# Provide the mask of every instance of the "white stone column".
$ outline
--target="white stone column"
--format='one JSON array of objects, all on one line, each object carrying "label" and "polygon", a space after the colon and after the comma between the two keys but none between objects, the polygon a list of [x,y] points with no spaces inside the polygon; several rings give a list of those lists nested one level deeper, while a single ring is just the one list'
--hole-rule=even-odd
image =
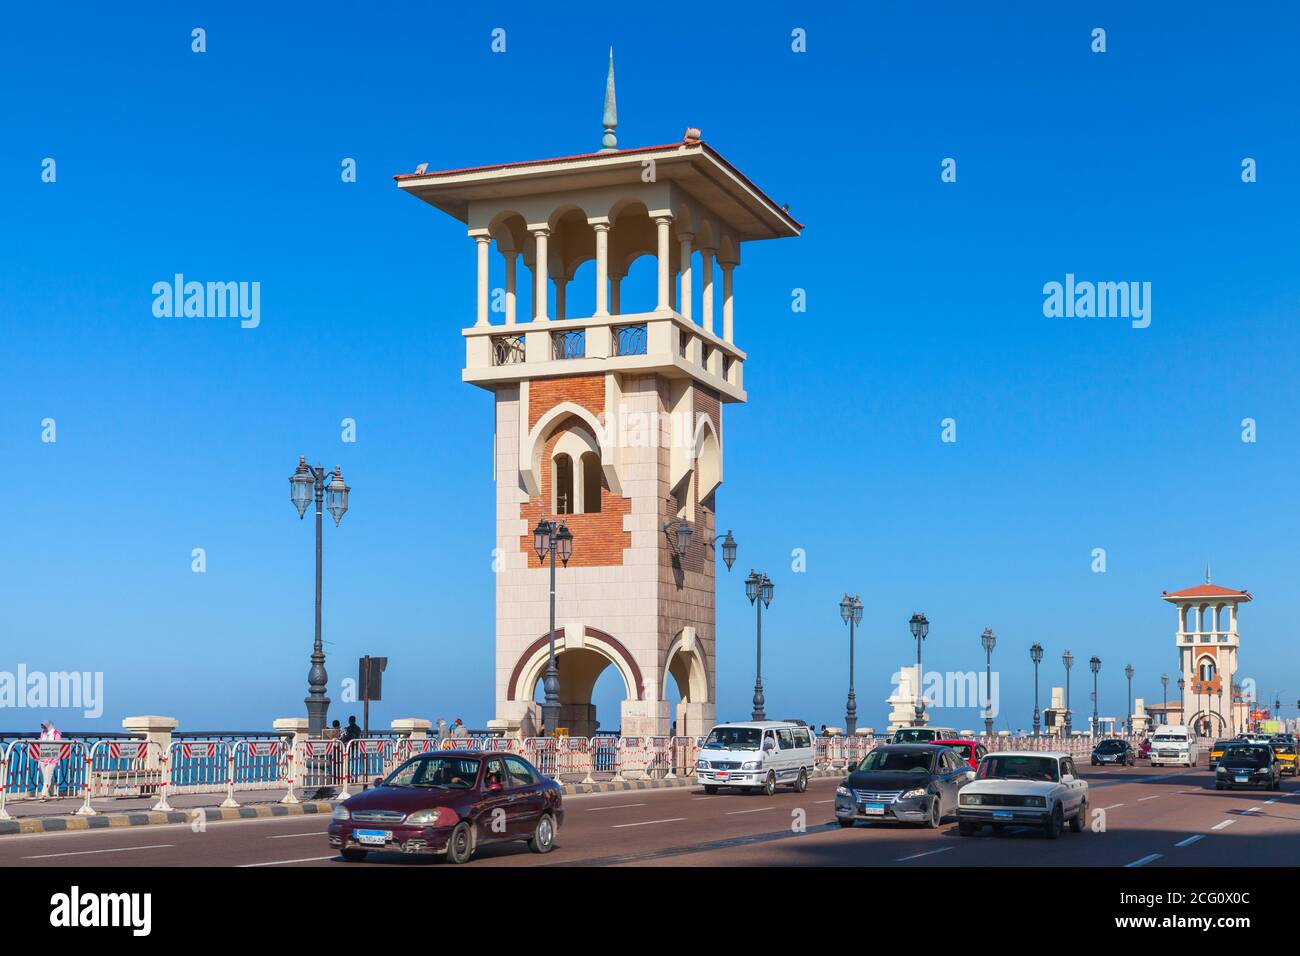
[{"label": "white stone column", "polygon": [[548,301],[548,246],[549,228],[543,228],[532,230],[535,242],[534,285],[534,321],[545,321],[549,318],[547,313]]},{"label": "white stone column", "polygon": [[489,294],[489,276],[488,257],[491,240],[490,236],[484,235],[475,236],[477,259],[477,299],[476,326],[485,326],[489,324],[488,314]]},{"label": "white stone column", "polygon": [[555,281],[556,314],[555,317],[558,321],[566,318],[566,303],[567,281],[562,277]]},{"label": "white stone column", "polygon": [[610,224],[605,220],[600,220],[590,223],[595,233],[596,263],[595,316],[602,317],[609,315],[608,300],[608,244],[610,229]]},{"label": "white stone column", "polygon": [[670,308],[670,228],[673,218],[669,216],[659,216],[654,219],[657,227],[657,260],[658,268],[657,299],[656,310],[665,311]]},{"label": "white stone column", "polygon": [[128,732],[141,736],[152,743],[157,744],[157,749],[151,748],[146,757],[145,769],[155,770],[159,768],[161,758],[168,759],[172,738],[172,732],[178,727],[178,719],[169,717],[150,715],[124,717],[121,726]]},{"label": "white stone column", "polygon": [[714,308],[714,292],[713,257],[716,249],[701,249],[702,273],[702,304],[701,315],[703,328],[708,332],[713,332]]},{"label": "white stone column", "polygon": [[733,282],[733,270],[736,263],[719,262],[722,273],[722,311],[723,337],[726,342],[733,342],[734,331],[733,324],[734,315]]},{"label": "white stone column", "polygon": [[505,252],[505,321],[507,325],[515,325],[517,313],[517,295],[516,284],[517,278],[516,274],[518,253],[514,251]]},{"label": "white stone column", "polygon": [[680,277],[680,293],[678,305],[678,312],[688,321],[692,320],[693,314],[693,293],[692,284],[693,246],[694,234],[687,232],[679,233],[680,250],[679,259]]},{"label": "white stone column", "polygon": [[412,740],[424,740],[432,728],[432,722],[426,719],[414,718],[404,718],[391,721],[390,727],[396,732]]},{"label": "white stone column", "polygon": [[613,315],[621,315],[621,282],[624,276],[617,274],[610,275],[610,313]]}]

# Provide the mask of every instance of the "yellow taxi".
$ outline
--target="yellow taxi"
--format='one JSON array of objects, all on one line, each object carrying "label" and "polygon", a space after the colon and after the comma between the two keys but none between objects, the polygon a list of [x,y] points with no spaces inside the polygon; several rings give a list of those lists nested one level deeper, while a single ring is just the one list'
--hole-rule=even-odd
[{"label": "yellow taxi", "polygon": [[1275,759],[1280,765],[1280,774],[1300,775],[1300,765],[1297,761],[1297,745],[1295,737],[1291,735],[1279,734],[1271,738],[1270,743]]},{"label": "yellow taxi", "polygon": [[1230,741],[1222,740],[1216,740],[1210,749],[1209,760],[1209,770],[1214,771],[1220,758],[1221,758],[1225,747]]}]

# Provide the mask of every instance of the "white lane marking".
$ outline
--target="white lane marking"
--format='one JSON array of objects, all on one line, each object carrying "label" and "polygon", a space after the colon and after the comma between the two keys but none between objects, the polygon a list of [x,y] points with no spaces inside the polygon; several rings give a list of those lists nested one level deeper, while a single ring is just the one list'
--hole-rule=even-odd
[{"label": "white lane marking", "polygon": [[271,861],[259,863],[242,864],[237,868],[251,868],[312,862],[324,860],[330,860],[338,858],[338,854],[334,854],[329,856],[278,861]]},{"label": "white lane marking", "polygon": [[1122,803],[1100,808],[1102,811],[1106,811],[1120,807],[1125,804]]},{"label": "white lane marking", "polygon": [[922,852],[896,859],[895,862],[903,862],[956,849],[950,846]]},{"label": "white lane marking", "polygon": [[1232,825],[1236,822],[1234,819],[1227,819],[1211,828],[1215,831],[1222,830]]},{"label": "white lane marking", "polygon": [[829,800],[814,801],[815,805],[817,805],[829,803],[833,803],[835,801],[832,799],[827,799]]},{"label": "white lane marking", "polygon": [[1149,796],[1140,798],[1138,802],[1142,802],[1157,799],[1159,799],[1161,795],[1153,795]]},{"label": "white lane marking", "polygon": [[1265,800],[1265,805],[1270,805],[1278,803],[1278,799],[1271,799],[1266,801]]},{"label": "white lane marking", "polygon": [[1153,853],[1125,865],[1126,868],[1130,868],[1141,867],[1162,857],[1162,854],[1157,853]]},{"label": "white lane marking", "polygon": [[1241,811],[1242,814],[1250,814],[1260,812],[1261,808],[1259,807],[1252,807]]},{"label": "white lane marking", "polygon": [[316,837],[325,836],[328,831],[312,831],[314,832],[293,834],[273,835],[266,838],[270,839],[283,839],[287,838]]},{"label": "white lane marking", "polygon": [[758,808],[734,811],[729,811],[727,815],[745,814],[764,811],[778,808],[775,806],[767,806]]},{"label": "white lane marking", "polygon": [[1188,846],[1204,838],[1205,834],[1196,834],[1181,841],[1173,845],[1176,847],[1183,847]]},{"label": "white lane marking", "polygon": [[137,846],[57,853],[46,854],[23,857],[23,859],[38,859],[109,853],[174,847],[174,844],[162,844],[158,845]]},{"label": "white lane marking", "polygon": [[639,807],[647,806],[645,803],[636,803],[632,804],[625,804],[619,805],[583,808],[585,812],[591,812],[602,811],[610,809],[615,809]]},{"label": "white lane marking", "polygon": [[688,818],[669,818],[667,819],[647,821],[617,825],[613,825],[612,828],[624,828],[667,823],[672,822],[678,822],[686,820]]}]

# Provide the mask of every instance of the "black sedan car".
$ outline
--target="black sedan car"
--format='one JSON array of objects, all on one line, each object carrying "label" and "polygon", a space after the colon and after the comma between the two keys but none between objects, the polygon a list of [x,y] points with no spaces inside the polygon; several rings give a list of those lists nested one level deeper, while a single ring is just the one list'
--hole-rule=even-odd
[{"label": "black sedan car", "polygon": [[1217,764],[1215,772],[1215,790],[1231,789],[1242,787],[1256,787],[1271,790],[1281,789],[1280,762],[1276,758],[1272,748],[1266,743],[1232,742],[1226,746]]},{"label": "black sedan car", "polygon": [[835,816],[841,827],[851,827],[859,820],[913,823],[937,829],[945,816],[956,812],[958,790],[976,776],[974,770],[951,747],[923,744],[894,744],[875,747],[837,788],[835,799]]},{"label": "black sedan car", "polygon": [[1100,741],[1094,748],[1091,755],[1091,765],[1096,766],[1110,764],[1126,766],[1135,766],[1137,757],[1135,751],[1126,740],[1111,738]]}]

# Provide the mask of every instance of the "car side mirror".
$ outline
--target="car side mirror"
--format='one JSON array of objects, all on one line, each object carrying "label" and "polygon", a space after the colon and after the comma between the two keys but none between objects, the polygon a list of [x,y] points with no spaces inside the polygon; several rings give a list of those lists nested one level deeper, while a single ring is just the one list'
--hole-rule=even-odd
[{"label": "car side mirror", "polygon": [[372,783],[372,788],[377,788],[382,786],[383,780],[381,777],[375,777]]}]

